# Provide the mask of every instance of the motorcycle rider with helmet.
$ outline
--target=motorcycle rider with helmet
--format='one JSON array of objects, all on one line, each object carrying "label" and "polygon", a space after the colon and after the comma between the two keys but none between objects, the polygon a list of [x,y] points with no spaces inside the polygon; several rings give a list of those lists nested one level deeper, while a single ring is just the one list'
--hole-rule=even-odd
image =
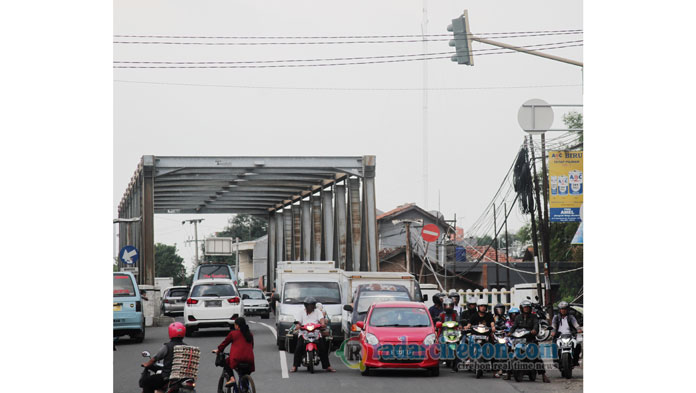
[{"label": "motorcycle rider with helmet", "polygon": [[[514,322],[509,332],[512,333],[519,328],[525,329],[530,331],[530,336],[528,339],[528,343],[532,343],[537,344],[536,335],[539,329],[539,321],[535,314],[532,314],[532,305],[529,300],[525,300],[520,303],[521,314],[516,317]],[[546,375],[545,371],[542,366],[536,373],[541,374],[544,383],[549,383],[550,381]],[[543,364],[543,360],[537,357],[533,362]],[[505,379],[509,379],[510,375],[509,373]]]},{"label": "motorcycle rider with helmet", "polygon": [[474,317],[473,316],[477,314],[476,303],[477,301],[475,296],[468,296],[466,300],[466,309],[461,313],[460,317],[461,325],[465,325],[469,324],[469,320]]},{"label": "motorcycle rider with helmet", "polygon": [[449,297],[453,300],[454,304],[454,310],[458,313],[456,314],[461,315],[463,308],[460,304],[460,297],[459,293],[454,289],[451,289],[449,293]]},{"label": "motorcycle rider with helmet", "polygon": [[515,307],[511,307],[508,311],[508,318],[506,322],[505,321],[506,330],[508,330],[509,331],[513,324],[517,316],[520,312],[519,308]]},{"label": "motorcycle rider with helmet", "polygon": [[458,321],[458,315],[454,307],[454,302],[450,297],[445,297],[442,301],[443,311],[440,313],[439,318],[441,322],[454,321]]},{"label": "motorcycle rider with helmet", "polygon": [[185,326],[179,322],[173,322],[168,328],[169,342],[163,344],[159,351],[149,360],[141,365],[144,367],[150,367],[156,362],[162,360],[163,362],[162,374],[153,374],[147,377],[142,381],[143,387],[143,393],[153,393],[157,390],[163,390],[167,385],[172,369],[174,354],[174,347],[180,345],[188,345],[183,341],[186,331]]},{"label": "motorcycle rider with helmet", "polygon": [[[578,333],[582,333],[582,329],[574,316],[569,314],[569,304],[562,300],[559,304],[559,314],[554,315],[551,325],[552,325],[552,329],[551,336],[555,344],[560,334],[571,334],[574,336]],[[573,351],[573,358],[575,367],[579,365],[579,356],[581,349],[581,343],[577,343]]]},{"label": "motorcycle rider with helmet", "polygon": [[477,302],[477,313],[475,314],[468,320],[468,325],[464,328],[468,330],[473,325],[477,325],[482,324],[491,327],[491,335],[496,331],[495,324],[493,315],[488,311],[488,302],[484,299],[479,299]]},{"label": "motorcycle rider with helmet", "polygon": [[[326,322],[323,317],[323,313],[316,308],[317,301],[313,296],[309,296],[304,299],[304,310],[295,316],[296,329],[309,323],[322,324],[322,329],[326,326]],[[325,340],[319,340],[316,342],[317,346],[317,350],[322,366],[322,368],[330,372],[334,372],[337,371],[330,366],[329,358],[326,345]],[[296,372],[300,364],[305,353],[305,342],[301,335],[298,335],[296,348],[294,353],[292,372]]]},{"label": "motorcycle rider with helmet", "polygon": [[434,320],[439,317],[443,310],[442,307],[442,301],[444,294],[442,293],[437,293],[432,296],[433,304],[428,310],[431,317]]},{"label": "motorcycle rider with helmet", "polygon": [[506,316],[505,313],[505,307],[502,303],[497,303],[494,307],[493,309],[493,313],[495,325],[497,330],[501,330],[505,329]]}]

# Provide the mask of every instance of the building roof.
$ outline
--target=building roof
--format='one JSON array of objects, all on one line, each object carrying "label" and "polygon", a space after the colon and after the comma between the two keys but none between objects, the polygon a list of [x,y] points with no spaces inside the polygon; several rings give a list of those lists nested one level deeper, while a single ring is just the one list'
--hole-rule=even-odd
[{"label": "building roof", "polygon": [[[474,261],[480,259],[484,261],[488,261],[492,262],[496,260],[495,257],[495,249],[492,247],[489,248],[486,246],[466,246],[467,260]],[[498,250],[498,262],[507,262],[506,256],[504,250]],[[509,262],[522,262],[522,259],[510,257]],[[486,252],[485,256],[483,256],[483,252],[487,249],[488,248]]]},{"label": "building roof", "polygon": [[405,212],[412,210],[417,210],[420,214],[425,215],[431,218],[435,222],[444,227],[453,228],[449,224],[442,219],[442,217],[438,217],[416,205],[415,203],[406,203],[395,208],[391,210],[378,215],[377,218],[378,223],[379,221],[395,217]]}]

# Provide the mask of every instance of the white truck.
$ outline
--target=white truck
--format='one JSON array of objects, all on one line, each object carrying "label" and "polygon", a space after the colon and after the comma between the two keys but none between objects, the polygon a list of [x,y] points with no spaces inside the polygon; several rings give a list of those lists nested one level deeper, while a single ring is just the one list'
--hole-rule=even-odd
[{"label": "white truck", "polygon": [[343,333],[341,327],[343,305],[346,304],[347,296],[342,286],[343,278],[341,269],[336,269],[333,261],[284,261],[277,264],[275,285],[277,292],[273,295],[276,302],[276,320],[277,342],[279,349],[285,349],[285,337],[287,332],[304,308],[303,302],[306,297],[312,296],[319,302],[323,304],[331,322],[330,327],[333,334],[334,343],[339,345],[343,340]]},{"label": "white truck", "polygon": [[[372,302],[387,301],[392,297],[383,291],[389,291],[386,287],[381,288],[385,290],[375,287],[370,300],[361,301],[362,305],[358,305],[360,310],[354,309],[356,293],[360,285],[367,284],[401,286],[405,287],[411,300],[420,302],[425,301],[419,286],[413,275],[405,272],[368,272],[344,271],[342,275],[343,277],[343,291],[347,294],[346,307],[344,307],[342,315],[342,326],[344,337],[351,337],[351,332],[355,333],[355,329],[352,325],[359,319],[364,317],[363,313]],[[402,297],[397,296],[391,300],[402,300]]]}]

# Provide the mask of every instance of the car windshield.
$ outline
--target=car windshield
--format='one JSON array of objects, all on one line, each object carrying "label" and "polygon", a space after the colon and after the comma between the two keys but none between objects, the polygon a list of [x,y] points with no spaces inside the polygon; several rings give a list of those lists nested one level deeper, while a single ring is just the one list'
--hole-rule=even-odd
[{"label": "car windshield", "polygon": [[121,274],[114,274],[113,289],[113,296],[118,297],[135,296],[136,294],[132,279],[129,275]]},{"label": "car windshield", "polygon": [[338,283],[332,282],[291,282],[285,284],[283,295],[283,304],[302,304],[305,298],[310,297],[310,296],[315,298],[317,302],[324,304],[339,304],[341,303]]},{"label": "car windshield", "polygon": [[232,285],[228,284],[201,284],[193,287],[191,294],[191,298],[200,297],[217,297],[238,296],[235,289]]},{"label": "car windshield", "polygon": [[361,293],[356,305],[357,311],[360,314],[367,312],[370,306],[377,303],[392,301],[411,301],[409,294],[407,292],[393,291],[367,291],[362,293]]},{"label": "car windshield", "polygon": [[167,297],[186,297],[188,294],[188,290],[186,289],[173,289],[168,292]]},{"label": "car windshield", "polygon": [[370,316],[369,325],[375,327],[426,327],[431,326],[431,322],[427,312],[424,308],[418,307],[378,307],[373,310]]},{"label": "car windshield", "polygon": [[264,300],[265,298],[263,292],[256,290],[240,290],[240,292],[244,297],[244,295],[248,296],[248,299],[259,300]]},{"label": "car windshield", "polygon": [[198,279],[214,278],[231,279],[229,266],[225,265],[213,265],[205,266],[200,266]]}]

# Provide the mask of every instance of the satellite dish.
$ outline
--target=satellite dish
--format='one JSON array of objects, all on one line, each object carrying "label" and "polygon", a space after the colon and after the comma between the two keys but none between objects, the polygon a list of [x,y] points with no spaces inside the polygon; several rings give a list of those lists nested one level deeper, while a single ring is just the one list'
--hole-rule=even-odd
[{"label": "satellite dish", "polygon": [[518,122],[521,128],[532,135],[539,135],[550,129],[554,119],[554,114],[552,109],[547,102],[540,99],[530,99],[521,106],[518,112]]}]

